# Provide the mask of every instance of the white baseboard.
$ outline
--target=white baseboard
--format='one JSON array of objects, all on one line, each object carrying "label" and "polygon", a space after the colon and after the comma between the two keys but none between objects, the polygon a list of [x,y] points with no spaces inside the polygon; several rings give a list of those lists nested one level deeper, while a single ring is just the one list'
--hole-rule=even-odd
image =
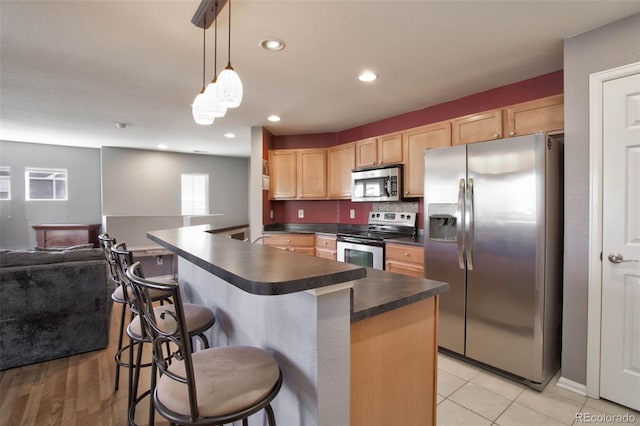
[{"label": "white baseboard", "polygon": [[555,385],[557,386],[581,395],[586,396],[587,394],[587,389],[586,385],[581,384],[568,379],[564,377],[560,377]]}]

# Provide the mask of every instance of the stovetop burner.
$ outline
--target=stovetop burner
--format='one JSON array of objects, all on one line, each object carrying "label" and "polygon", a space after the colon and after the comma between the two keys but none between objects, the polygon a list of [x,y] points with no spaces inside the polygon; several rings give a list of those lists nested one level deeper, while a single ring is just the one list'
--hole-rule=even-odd
[{"label": "stovetop burner", "polygon": [[416,213],[394,212],[370,212],[368,220],[368,231],[358,231],[350,233],[339,233],[337,237],[348,238],[355,238],[372,241],[381,241],[386,239],[412,236],[416,234]]}]

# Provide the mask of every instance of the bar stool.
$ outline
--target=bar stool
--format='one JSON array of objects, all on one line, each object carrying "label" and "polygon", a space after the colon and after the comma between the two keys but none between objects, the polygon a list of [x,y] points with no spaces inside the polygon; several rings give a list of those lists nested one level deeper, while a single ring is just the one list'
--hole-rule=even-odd
[{"label": "bar stool", "polygon": [[[275,417],[270,403],[277,396],[282,384],[282,373],[276,361],[266,352],[258,348],[244,346],[216,347],[192,353],[185,306],[181,299],[178,285],[155,282],[142,278],[140,264],[136,262],[128,268],[126,273],[133,287],[132,307],[141,319],[144,331],[152,340],[152,397],[154,406],[159,413],[173,424],[219,425],[241,420],[243,425],[247,425],[247,418],[264,408],[270,426],[275,426]],[[154,307],[150,295],[152,290],[169,292],[174,303],[171,307]],[[172,352],[165,352],[165,342],[171,342],[174,348]],[[160,371],[160,378],[156,381],[155,369]]]},{"label": "bar stool", "polygon": [[[116,264],[120,283],[123,289],[122,293],[132,314],[132,318],[127,329],[127,334],[130,340],[129,347],[129,361],[126,365],[130,366],[129,371],[129,386],[128,413],[129,423],[134,425],[135,407],[141,400],[150,394],[150,389],[138,396],[138,388],[140,373],[140,368],[148,366],[153,364],[142,364],[143,343],[151,343],[151,338],[146,334],[142,326],[140,318],[136,313],[132,303],[133,293],[131,282],[127,276],[126,271],[134,261],[132,252],[126,249],[125,243],[119,243],[112,247],[111,251]],[[205,348],[209,348],[209,341],[203,333],[214,325],[216,318],[211,310],[201,305],[193,304],[185,304],[184,309],[188,339],[197,337],[202,341]],[[160,300],[161,305],[156,307],[164,312],[173,312],[174,295],[162,289],[157,289],[149,293],[151,303]],[[150,402],[149,425],[153,424],[154,413],[153,404]],[[133,358],[134,346],[137,347],[135,362]],[[166,351],[170,350],[169,342],[166,342]],[[169,285],[178,286],[174,283],[165,283]],[[163,306],[162,302],[170,302]],[[142,274],[141,268],[138,273]],[[158,295],[163,295],[160,299]]]},{"label": "bar stool", "polygon": [[[129,345],[123,346],[124,333],[125,327],[125,320],[127,300],[124,294],[124,290],[125,286],[122,285],[121,275],[118,271],[118,266],[114,255],[111,249],[117,245],[116,239],[105,233],[98,236],[99,242],[108,263],[108,269],[111,280],[117,285],[112,293],[111,298],[113,302],[122,305],[118,337],[118,347],[114,358],[116,363],[114,391],[119,390],[120,367],[130,368],[130,364],[122,361],[122,353],[129,349]],[[161,292],[153,292],[152,296],[154,300],[163,303],[168,300],[168,294]],[[126,250],[126,243],[121,243],[120,249]],[[130,313],[130,321],[134,319],[133,313]]]}]

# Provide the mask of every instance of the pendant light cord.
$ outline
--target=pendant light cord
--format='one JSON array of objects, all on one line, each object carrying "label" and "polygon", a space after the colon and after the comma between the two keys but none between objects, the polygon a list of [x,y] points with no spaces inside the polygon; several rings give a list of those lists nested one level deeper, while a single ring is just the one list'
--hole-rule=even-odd
[{"label": "pendant light cord", "polygon": [[218,11],[218,1],[216,0],[215,4],[215,8],[214,35],[214,80],[217,79],[217,25],[218,19],[217,21]]},{"label": "pendant light cord", "polygon": [[228,63],[227,67],[231,67],[230,57],[231,47],[231,0],[228,0],[229,9],[228,16],[229,23],[228,24]]},{"label": "pendant light cord", "polygon": [[205,16],[203,30],[203,63],[202,84],[202,91],[204,91],[205,85],[205,79],[206,69],[205,65],[206,57],[206,13]]}]

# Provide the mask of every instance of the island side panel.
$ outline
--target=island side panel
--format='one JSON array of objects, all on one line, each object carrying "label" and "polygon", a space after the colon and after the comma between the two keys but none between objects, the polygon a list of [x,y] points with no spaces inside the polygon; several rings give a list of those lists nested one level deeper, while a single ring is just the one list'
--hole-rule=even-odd
[{"label": "island side panel", "polygon": [[398,425],[433,426],[436,420],[437,336],[437,313],[438,297],[436,296],[363,320],[354,322],[351,327],[351,417],[350,426]]},{"label": "island side panel", "polygon": [[[272,404],[278,424],[287,425],[316,426],[326,424],[347,425],[349,421],[349,361],[350,299],[349,288],[332,293],[317,295],[312,291],[292,293],[274,296],[254,295],[239,289],[207,271],[180,257],[179,262],[181,292],[186,302],[202,304],[212,309],[217,319],[216,324],[207,333],[211,346],[248,345],[263,348],[274,356],[283,371],[283,386]],[[264,425],[264,413],[257,413],[248,420],[250,425]]]}]

